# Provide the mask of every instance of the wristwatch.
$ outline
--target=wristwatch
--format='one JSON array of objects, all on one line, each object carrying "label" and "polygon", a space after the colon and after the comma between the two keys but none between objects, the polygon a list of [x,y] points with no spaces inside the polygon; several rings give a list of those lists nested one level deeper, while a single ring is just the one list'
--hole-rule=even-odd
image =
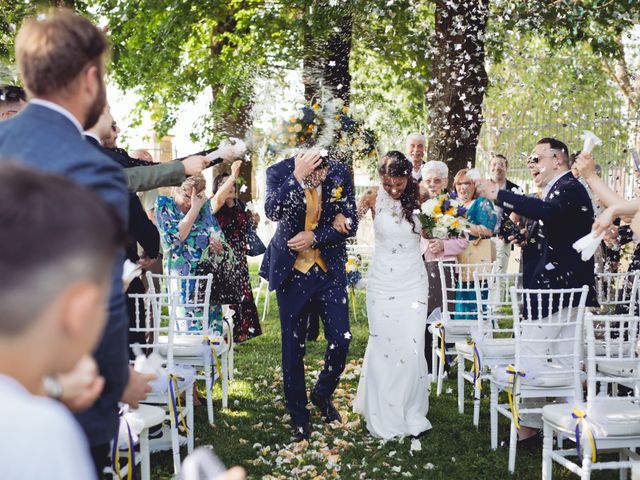
[{"label": "wristwatch", "polygon": [[45,376],[43,380],[43,386],[47,396],[53,399],[58,400],[62,397],[62,387],[59,381],[55,377],[51,376]]}]

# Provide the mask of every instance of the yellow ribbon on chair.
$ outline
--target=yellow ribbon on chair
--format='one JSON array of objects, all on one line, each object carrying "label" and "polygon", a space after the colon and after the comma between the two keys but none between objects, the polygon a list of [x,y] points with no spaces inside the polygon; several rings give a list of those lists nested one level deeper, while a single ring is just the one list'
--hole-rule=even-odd
[{"label": "yellow ribbon on chair", "polygon": [[[177,428],[179,423],[182,423],[184,429],[188,432],[188,428],[186,424],[184,416],[182,412],[182,408],[178,384],[178,380],[184,380],[184,378],[170,372],[169,377],[170,405],[170,414],[173,425]],[[185,392],[185,395],[192,394],[192,392]]]},{"label": "yellow ribbon on chair", "polygon": [[518,395],[517,391],[518,379],[520,377],[524,377],[526,376],[523,370],[517,371],[515,367],[511,364],[506,367],[506,371],[511,377],[507,391],[508,395],[509,406],[512,414],[512,418],[517,430],[521,429],[520,428],[520,424],[521,418],[519,414],[516,398]]},{"label": "yellow ribbon on chair", "polygon": [[473,365],[472,370],[474,387],[477,383],[478,391],[482,392],[481,373],[481,362],[479,352],[475,341],[470,339],[467,342],[468,345],[472,346],[473,352]]},{"label": "yellow ribbon on chair", "polygon": [[[222,381],[222,374],[220,361],[215,350],[215,346],[219,344],[211,340],[208,336],[204,336],[203,341],[210,347],[214,363],[214,367],[216,371],[221,383]],[[212,383],[212,389],[215,383],[215,377]]]},{"label": "yellow ribbon on chair", "polygon": [[355,287],[352,285],[350,288],[351,298],[352,302],[352,306],[354,318],[354,322],[357,322],[356,300],[356,298]]},{"label": "yellow ribbon on chair", "polygon": [[440,333],[440,338],[441,350],[440,354],[441,358],[442,365],[446,365],[446,358],[445,351],[446,347],[445,336],[445,327],[443,323],[444,322],[439,321],[435,323],[434,324],[434,328],[436,328]]},{"label": "yellow ribbon on chair", "polygon": [[572,417],[576,419],[575,432],[577,453],[581,463],[582,459],[580,443],[580,425],[583,425],[583,429],[590,443],[591,449],[591,457],[592,463],[596,463],[597,449],[595,439],[591,430],[585,420],[587,416],[586,411],[573,407]]},{"label": "yellow ribbon on chair", "polygon": [[[135,454],[134,444],[130,426],[124,417],[121,412],[120,414],[127,428],[127,436],[128,440],[127,451],[127,459],[128,463],[127,468],[127,480],[137,480],[137,476]],[[112,468],[118,479],[122,480],[122,476],[120,472],[119,439],[119,427],[112,444]]]}]

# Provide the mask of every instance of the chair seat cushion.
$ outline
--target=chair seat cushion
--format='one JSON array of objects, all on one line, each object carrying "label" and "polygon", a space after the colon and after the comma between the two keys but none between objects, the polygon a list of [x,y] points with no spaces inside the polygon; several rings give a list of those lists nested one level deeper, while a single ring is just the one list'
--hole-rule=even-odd
[{"label": "chair seat cushion", "polygon": [[[629,400],[605,399],[595,400],[592,407],[588,411],[586,420],[595,437],[611,436],[609,437],[640,435],[640,406]],[[572,416],[573,404],[551,404],[543,407],[543,419],[554,426],[567,432],[574,432],[576,421]]]},{"label": "chair seat cushion", "polygon": [[[445,327],[445,337],[465,336],[469,336],[472,329],[478,327],[478,320],[452,320],[446,322]],[[439,329],[434,328],[433,324],[429,326],[429,330],[435,337],[439,338]]]},{"label": "chair seat cushion", "polygon": [[[528,371],[524,369],[525,376],[518,379],[521,386],[546,388],[551,387],[569,387],[573,384],[574,378],[571,369],[563,365],[550,363],[543,366],[539,366],[533,371]],[[492,367],[491,374],[492,380],[500,384],[508,384],[513,378],[506,372],[506,366],[501,365],[497,367]],[[586,377],[582,371],[580,374],[581,382]]]},{"label": "chair seat cushion", "polygon": [[609,361],[603,360],[598,363],[598,371],[601,373],[617,377],[629,377],[634,376],[638,366],[638,360],[623,360]]},{"label": "chair seat cushion", "polygon": [[163,408],[151,405],[139,404],[138,408],[129,411],[127,415],[127,421],[131,415],[131,417],[141,421],[145,428],[149,428],[161,424],[165,418],[165,411]]},{"label": "chair seat cushion", "polygon": [[[485,339],[482,343],[478,350],[479,350],[481,361],[491,361],[491,359],[511,359],[515,357],[515,341],[512,339]],[[473,347],[465,341],[456,341],[455,346],[456,350],[469,358],[471,358],[473,354]]]},{"label": "chair seat cushion", "polygon": [[[209,351],[209,346],[205,344],[203,335],[174,335],[173,353],[174,357],[200,357]],[[226,344],[223,338],[218,335],[214,335],[209,337],[214,344],[215,350],[218,354],[223,353],[226,349]],[[167,348],[168,336],[161,336],[158,341],[160,345],[159,352],[162,356],[167,357]]]}]

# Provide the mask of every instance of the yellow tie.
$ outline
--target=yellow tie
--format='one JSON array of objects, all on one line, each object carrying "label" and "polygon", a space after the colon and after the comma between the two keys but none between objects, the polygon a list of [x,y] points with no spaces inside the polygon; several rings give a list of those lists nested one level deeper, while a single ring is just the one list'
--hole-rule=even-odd
[{"label": "yellow tie", "polygon": [[[321,215],[321,207],[318,196],[318,192],[316,188],[305,189],[306,205],[305,231],[312,231],[316,229]],[[319,249],[308,248],[298,254],[297,258],[294,264],[295,269],[303,273],[307,273],[315,263],[325,272],[328,270],[326,265],[321,257]]]}]

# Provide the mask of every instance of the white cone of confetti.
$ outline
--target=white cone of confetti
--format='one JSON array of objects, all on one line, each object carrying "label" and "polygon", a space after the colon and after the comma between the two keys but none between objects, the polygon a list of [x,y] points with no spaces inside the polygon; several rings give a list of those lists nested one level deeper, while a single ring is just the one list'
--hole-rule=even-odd
[{"label": "white cone of confetti", "polygon": [[581,138],[583,138],[584,142],[582,152],[587,153],[591,153],[596,145],[602,145],[602,140],[598,137],[591,131],[585,130]]},{"label": "white cone of confetti", "polygon": [[573,247],[577,252],[581,253],[581,257],[583,261],[589,260],[594,254],[600,243],[604,237],[604,232],[597,236],[595,236],[592,232],[573,243]]}]

